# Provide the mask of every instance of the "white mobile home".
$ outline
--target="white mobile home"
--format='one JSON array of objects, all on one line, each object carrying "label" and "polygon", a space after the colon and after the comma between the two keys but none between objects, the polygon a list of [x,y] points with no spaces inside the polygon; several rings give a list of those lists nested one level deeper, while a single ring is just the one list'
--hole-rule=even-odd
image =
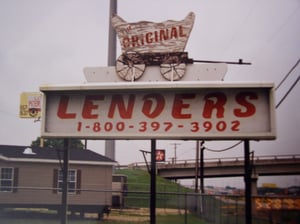
[{"label": "white mobile home", "polygon": [[[63,151],[58,149],[7,145],[0,145],[0,208],[44,208],[53,209],[59,211],[61,206]],[[70,149],[68,185],[68,207],[70,211],[83,213],[86,212],[95,212],[102,214],[112,204],[112,167],[116,164],[113,160],[89,150],[77,149]]]}]

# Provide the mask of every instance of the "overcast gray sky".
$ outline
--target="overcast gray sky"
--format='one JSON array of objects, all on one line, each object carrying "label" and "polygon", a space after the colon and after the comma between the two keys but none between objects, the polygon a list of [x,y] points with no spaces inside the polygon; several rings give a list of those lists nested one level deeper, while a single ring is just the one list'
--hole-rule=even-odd
[{"label": "overcast gray sky", "polygon": [[[92,66],[107,66],[108,34],[108,20],[109,0],[0,0],[0,64],[1,84],[0,113],[1,117],[0,136],[0,144],[30,145],[31,141],[40,135],[40,122],[35,123],[31,120],[26,120],[18,118],[19,108],[19,97],[21,92],[39,91],[39,86],[46,83],[53,84],[77,84],[85,82],[82,68]],[[213,60],[236,61],[240,58],[253,64],[250,66],[238,66],[230,65],[224,82],[271,82],[277,85],[297,61],[300,57],[300,0],[265,0],[261,1],[231,0],[224,1],[220,0],[207,1],[197,0],[184,1],[180,0],[119,0],[118,5],[118,14],[129,22],[134,22],[144,20],[159,22],[170,19],[181,20],[192,10],[196,15],[195,24],[186,48],[191,58],[206,60]],[[255,150],[255,155],[269,155],[300,154],[299,146],[300,140],[300,110],[299,103],[300,89],[298,84],[276,111],[277,131],[277,140],[271,141],[251,142],[251,150]],[[150,150],[150,142],[144,141],[117,141],[116,160],[121,164],[125,164],[143,161],[142,155],[138,149]],[[178,159],[195,159],[195,141],[157,141],[158,148],[163,148],[167,150],[167,158],[174,157],[174,146],[170,143],[179,143],[177,150]],[[300,74],[300,66],[297,67],[282,86],[276,92],[276,103],[280,100]],[[222,153],[216,153],[204,152],[207,158],[239,156],[243,156],[243,148],[241,144],[240,146]],[[212,141],[204,143],[208,148],[221,149],[231,145],[236,142],[221,142]],[[89,141],[88,148],[104,154],[103,141]],[[286,182],[278,181],[278,185],[300,184],[299,176],[289,178]],[[274,179],[265,178],[264,181],[274,181]],[[119,45],[117,54],[121,53]],[[232,184],[229,179],[227,184]]]}]

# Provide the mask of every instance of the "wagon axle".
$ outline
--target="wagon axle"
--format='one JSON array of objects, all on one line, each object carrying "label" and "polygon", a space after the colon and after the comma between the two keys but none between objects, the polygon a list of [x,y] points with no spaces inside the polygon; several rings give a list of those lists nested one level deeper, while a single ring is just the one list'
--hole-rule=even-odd
[{"label": "wagon axle", "polygon": [[116,70],[119,76],[125,80],[129,81],[133,81],[141,77],[145,70],[147,66],[160,66],[161,73],[166,79],[171,80],[176,80],[180,79],[185,74],[186,64],[193,64],[193,59],[188,58],[188,52],[181,52],[159,53],[146,53],[128,52],[128,53],[120,55],[117,60],[116,66]]},{"label": "wagon axle", "polygon": [[220,61],[194,60],[188,57],[188,52],[180,52],[158,53],[147,53],[129,52],[123,54],[118,57],[116,65],[116,71],[119,76],[123,79],[127,81],[134,81],[142,76],[147,66],[160,66],[160,71],[163,77],[171,81],[179,80],[184,76],[187,64],[193,64],[194,62],[203,63],[223,63],[228,64],[247,65],[251,65],[251,63],[245,62],[240,58],[238,62]]}]

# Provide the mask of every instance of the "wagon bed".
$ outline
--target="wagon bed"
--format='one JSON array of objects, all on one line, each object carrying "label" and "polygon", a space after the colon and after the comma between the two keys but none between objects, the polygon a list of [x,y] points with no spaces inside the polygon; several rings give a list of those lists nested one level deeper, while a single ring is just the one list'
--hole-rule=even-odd
[{"label": "wagon bed", "polygon": [[124,20],[120,17],[116,15],[112,18],[112,25],[116,31],[122,48],[122,53],[130,52],[147,53],[156,53],[179,52],[183,52],[185,48],[188,39],[194,23],[195,15],[193,12],[190,12],[184,19],[180,21],[168,20],[167,21],[158,23],[146,21],[142,21],[133,23],[129,23]]}]

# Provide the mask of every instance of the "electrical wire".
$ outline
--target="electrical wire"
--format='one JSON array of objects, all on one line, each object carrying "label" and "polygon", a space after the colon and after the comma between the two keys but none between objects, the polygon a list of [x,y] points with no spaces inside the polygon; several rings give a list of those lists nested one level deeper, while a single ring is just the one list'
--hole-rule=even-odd
[{"label": "electrical wire", "polygon": [[252,7],[247,8],[249,9],[248,12],[244,13],[245,16],[240,20],[239,20],[240,22],[230,40],[228,44],[227,43],[227,47],[223,50],[223,54],[224,54],[230,49],[232,45],[236,40],[243,28],[246,29],[247,29],[245,25],[245,24],[250,17],[254,12],[258,5],[259,0],[255,0],[257,1],[253,3]]},{"label": "electrical wire", "polygon": [[[275,108],[277,109],[286,98],[288,95],[296,85],[298,82],[300,78],[300,74],[298,77],[289,89],[276,106]],[[300,59],[298,59],[298,60],[294,66],[292,67],[279,84],[275,89],[276,91],[279,88],[292,72],[298,65],[300,63]],[[227,151],[237,146],[243,142],[241,141],[239,141],[239,142],[229,147],[222,149],[218,150],[212,149],[205,147],[203,148],[206,149],[207,151],[214,152],[222,152]]]},{"label": "electrical wire", "polygon": [[275,108],[277,109],[286,98],[288,95],[296,85],[298,82],[300,78],[300,74],[298,77],[286,93],[278,103]]},{"label": "electrical wire", "polygon": [[227,151],[237,146],[243,142],[242,140],[237,143],[229,147],[223,149],[217,150],[208,148],[204,146],[204,149],[211,152],[222,152]]},{"label": "electrical wire", "polygon": [[276,90],[279,88],[292,72],[298,65],[300,62],[300,57],[297,62],[295,64],[289,71],[281,81],[275,89]]},{"label": "electrical wire", "polygon": [[256,54],[249,60],[253,61],[258,57],[262,54],[261,53],[273,40],[274,39],[279,35],[277,34],[281,34],[283,29],[289,22],[293,17],[297,15],[297,12],[300,8],[300,4],[298,4],[298,6],[288,15],[280,26],[271,34],[269,38],[267,38],[267,42],[266,40],[264,45],[258,49]]},{"label": "electrical wire", "polygon": [[[277,109],[286,98],[292,90],[296,85],[300,79],[300,74],[289,89],[276,106],[275,108]],[[275,89],[276,91],[279,88],[292,72],[298,65],[300,62],[300,57],[297,62],[295,64],[289,71],[282,80],[279,84]],[[216,152],[223,152],[231,149],[237,146],[243,142],[241,141],[239,141],[239,142],[227,148],[222,149],[218,150],[212,149],[205,147],[204,147],[207,151]]]}]

